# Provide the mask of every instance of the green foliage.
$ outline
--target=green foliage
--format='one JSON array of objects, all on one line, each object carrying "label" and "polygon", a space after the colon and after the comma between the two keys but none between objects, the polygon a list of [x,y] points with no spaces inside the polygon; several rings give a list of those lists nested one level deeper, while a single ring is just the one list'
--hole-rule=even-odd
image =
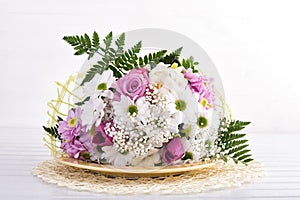
[{"label": "green foliage", "polygon": [[60,133],[58,133],[58,129],[57,131],[59,125],[58,124],[59,121],[63,121],[63,119],[58,116],[57,123],[56,125],[52,127],[48,127],[42,126],[43,128],[46,132],[48,134],[61,141],[62,141],[62,139]]},{"label": "green foliage", "polygon": [[[142,67],[148,64],[150,64],[153,68],[158,62],[162,62],[166,64],[172,64],[175,62],[181,65],[179,61],[180,55],[183,47],[181,47],[170,53],[166,55],[167,50],[162,50],[154,53],[150,53],[142,57],[138,57],[138,53],[140,52],[142,45],[141,41],[128,50],[124,51],[125,39],[125,35],[123,32],[114,42],[112,31],[103,39],[103,43],[104,44],[100,45],[100,39],[96,31],[91,37],[86,34],[82,35],[68,36],[63,37],[63,41],[64,40],[72,46],[73,46],[75,51],[75,55],[87,54],[89,60],[96,53],[100,55],[101,59],[97,61],[97,63],[88,69],[82,82],[81,81],[81,85],[83,85],[87,82],[91,81],[96,74],[102,74],[104,70],[111,69],[113,72],[115,77],[119,78],[121,77],[130,70],[134,68]],[[191,56],[190,58],[182,60],[182,65],[186,68],[192,68],[194,73],[198,71],[193,67],[199,63],[195,62]]]},{"label": "green foliage", "polygon": [[114,75],[119,78],[120,77],[123,75],[121,74],[132,69],[138,67],[138,57],[137,55],[140,51],[142,46],[142,42],[141,41],[139,42],[131,48],[126,51],[121,55],[117,57],[111,65],[109,65],[109,68],[115,72]]},{"label": "green foliage", "polygon": [[226,162],[227,162],[227,158],[230,157],[236,163],[240,162],[246,164],[254,159],[251,158],[250,150],[247,149],[248,145],[247,142],[249,141],[245,139],[242,138],[244,138],[246,134],[239,133],[235,133],[245,128],[246,126],[250,124],[250,122],[244,122],[237,120],[231,121],[228,123],[226,123],[226,118],[222,119],[222,124],[228,124],[225,126],[220,126],[218,134],[218,139],[216,143],[218,147],[220,147],[221,151],[220,154],[222,159]]},{"label": "green foliage", "polygon": [[[88,70],[81,84],[82,85],[84,85],[84,83],[89,82],[97,73],[102,74],[104,70],[106,70],[108,67],[109,63],[110,63],[112,58],[111,55],[112,54],[110,50],[111,48],[110,47],[112,42],[113,36],[112,32],[111,32],[103,39],[104,47],[101,47],[99,44],[99,49],[98,53],[102,56],[100,60]],[[96,38],[96,43],[98,40],[98,38]]]},{"label": "green foliage", "polygon": [[81,55],[85,53],[89,55],[89,59],[98,51],[100,47],[99,38],[98,34],[95,32],[94,32],[91,40],[89,36],[86,34],[79,36],[80,35],[72,36],[64,36],[63,39],[64,40],[72,46],[73,46],[75,51],[74,55]]},{"label": "green foliage", "polygon": [[[125,34],[123,33],[114,41],[115,47],[112,47],[113,37],[113,35],[111,31],[103,40],[103,47],[99,45],[99,52],[98,52],[101,56],[101,60],[97,61],[97,64],[93,65],[87,72],[81,84],[82,85],[84,85],[84,83],[88,82],[97,74],[101,74],[106,70],[110,68],[114,73],[114,75],[119,74],[117,75],[121,74],[120,70],[118,68],[112,67],[112,63],[114,62],[116,58],[122,55],[124,51],[125,39]],[[99,44],[99,38],[95,36],[95,42]]]},{"label": "green foliage", "polygon": [[173,64],[174,62],[179,63],[180,63],[179,60],[180,55],[183,47],[180,47],[169,54],[160,59],[159,61],[164,63],[167,64]]},{"label": "green foliage", "polygon": [[77,106],[82,106],[84,104],[86,104],[84,103],[90,100],[90,97],[87,97],[82,101],[74,104]]},{"label": "green foliage", "polygon": [[162,58],[163,60],[165,53],[166,55],[167,50],[163,50],[153,53],[148,53],[150,54],[143,56],[145,57],[140,57],[138,58],[138,62],[139,66],[144,66],[148,64],[151,64],[149,65],[153,66],[158,63]]},{"label": "green foliage", "polygon": [[182,60],[181,65],[186,69],[191,68],[193,72],[193,73],[197,73],[198,71],[199,70],[195,69],[195,65],[196,67],[199,63],[196,61],[194,61],[194,59],[191,55],[189,58],[185,59]]},{"label": "green foliage", "polygon": [[183,158],[180,159],[183,160],[189,160],[187,159],[193,160],[193,154],[190,152],[185,152],[185,154]]}]

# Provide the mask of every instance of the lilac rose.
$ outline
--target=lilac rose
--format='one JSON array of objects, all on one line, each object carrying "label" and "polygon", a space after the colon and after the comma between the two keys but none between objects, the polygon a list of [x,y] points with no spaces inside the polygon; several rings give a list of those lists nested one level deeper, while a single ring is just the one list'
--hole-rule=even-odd
[{"label": "lilac rose", "polygon": [[135,100],[145,95],[145,91],[150,81],[149,79],[147,70],[143,68],[138,68],[140,69],[133,69],[126,75],[116,81],[116,88],[117,92],[115,95],[115,100],[120,100],[120,95],[124,95],[130,97],[130,99]]},{"label": "lilac rose", "polygon": [[183,146],[179,137],[175,137],[167,143],[167,144],[164,148],[162,154],[162,158],[164,162],[168,163],[168,164],[180,159],[184,156],[184,150]]},{"label": "lilac rose", "polygon": [[113,138],[106,134],[105,127],[106,127],[106,123],[101,123],[96,129],[93,137],[92,142],[93,143],[100,146],[112,146],[113,144],[112,139],[113,141]]}]

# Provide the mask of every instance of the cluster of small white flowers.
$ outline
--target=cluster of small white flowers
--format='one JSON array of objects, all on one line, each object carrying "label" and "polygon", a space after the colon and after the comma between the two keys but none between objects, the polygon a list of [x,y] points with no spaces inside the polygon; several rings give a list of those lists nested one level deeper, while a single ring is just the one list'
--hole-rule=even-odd
[{"label": "cluster of small white flowers", "polygon": [[159,101],[157,100],[158,94],[158,90],[154,87],[151,85],[150,85],[146,88],[145,95],[145,100],[151,103],[156,103]]},{"label": "cluster of small white flowers", "polygon": [[[113,138],[114,145],[118,150],[121,153],[133,152],[137,158],[147,155],[151,151],[155,149],[163,146],[163,144],[167,142],[174,137],[174,136],[178,131],[177,120],[175,116],[176,112],[175,105],[169,100],[165,97],[161,97],[157,91],[154,87],[149,87],[146,91],[146,97],[141,103],[137,105],[138,112],[143,114],[138,114],[134,113],[132,114],[128,113],[128,115],[125,119],[124,116],[114,116],[114,124],[112,127],[110,123],[106,124],[105,130],[107,134]],[[174,109],[171,108],[173,105]]]}]

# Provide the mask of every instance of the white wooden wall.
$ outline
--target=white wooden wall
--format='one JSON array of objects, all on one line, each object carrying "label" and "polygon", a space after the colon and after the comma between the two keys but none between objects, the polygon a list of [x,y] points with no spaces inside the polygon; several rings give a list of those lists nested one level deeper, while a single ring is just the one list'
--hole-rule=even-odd
[{"label": "white wooden wall", "polygon": [[133,0],[122,1],[108,0],[0,0],[0,127],[39,127],[47,121],[46,112],[46,103],[55,93],[54,81],[64,81],[70,73],[78,70],[84,61],[85,57],[74,57],[72,49],[60,39],[65,35],[91,33],[95,30],[104,35],[111,30],[117,33],[139,28],[150,27],[170,29],[182,33],[196,41],[204,48],[215,63],[222,77],[228,101],[236,118],[253,121],[253,125],[247,130],[257,132],[268,132],[272,133],[295,132],[300,130],[299,122],[300,106],[300,54],[299,1],[233,0],[189,0],[185,1],[169,0],[153,0],[149,1]]}]

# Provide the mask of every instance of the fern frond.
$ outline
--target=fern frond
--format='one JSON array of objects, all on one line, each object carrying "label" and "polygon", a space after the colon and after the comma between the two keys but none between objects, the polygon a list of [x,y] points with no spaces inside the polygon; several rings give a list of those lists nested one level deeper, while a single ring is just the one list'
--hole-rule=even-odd
[{"label": "fern frond", "polygon": [[[219,129],[218,138],[216,145],[220,147],[221,151],[220,153],[220,157],[226,162],[228,161],[227,157],[231,158],[235,163],[241,162],[242,163],[246,164],[251,161],[252,161],[251,154],[249,154],[250,150],[246,148],[250,145],[247,144],[248,140],[244,139],[243,139],[246,135],[247,134],[235,133],[245,128],[250,122],[243,122],[238,120],[234,121],[234,120],[229,122],[223,127],[222,125]],[[222,121],[225,122],[227,121],[225,117]]]},{"label": "fern frond", "polygon": [[94,31],[92,39],[92,43],[93,47],[98,49],[100,46],[100,40],[97,32],[95,31]]},{"label": "fern frond", "polygon": [[120,34],[119,38],[115,41],[115,46],[116,44],[117,48],[115,52],[115,57],[118,57],[123,54],[124,50],[123,47],[124,49],[125,41],[125,33],[121,33],[123,34]]},{"label": "fern frond", "polygon": [[[142,42],[141,41],[139,42],[131,48],[126,51],[121,55],[114,60],[114,64],[113,62],[109,67],[113,70],[114,74],[114,76],[118,77],[118,78],[122,76],[122,72],[125,72],[130,70],[138,66],[138,59],[137,55],[140,51],[142,46]],[[119,71],[116,71],[117,70]]]},{"label": "fern frond", "polygon": [[233,148],[230,149],[228,153],[230,155],[234,153],[238,152],[244,149],[250,145],[246,144],[244,145],[243,145]]},{"label": "fern frond", "polygon": [[58,122],[63,120],[62,118],[58,116],[57,123],[56,125],[52,127],[48,127],[42,126],[42,127],[46,133],[61,141],[62,141],[62,139],[60,133],[58,133],[58,129],[57,131],[59,124],[58,126]]},{"label": "fern frond", "polygon": [[232,133],[234,134],[224,134],[223,138],[222,136],[222,141],[225,142],[237,139],[243,138],[246,134],[236,134]]},{"label": "fern frond", "polygon": [[105,64],[101,65],[94,65],[89,69],[85,75],[85,76],[81,84],[82,87],[86,82],[87,82],[91,81],[96,74],[102,74],[105,69]]},{"label": "fern frond", "polygon": [[112,32],[111,31],[103,40],[103,41],[105,45],[105,49],[102,49],[104,53],[107,53],[110,47],[112,42],[113,36]]},{"label": "fern frond", "polygon": [[247,149],[243,150],[242,150],[236,153],[231,157],[236,158],[241,158],[239,157],[249,152],[251,151]]},{"label": "fern frond", "polygon": [[[82,35],[70,36],[64,36],[63,39],[64,40],[72,46],[73,46],[75,51],[74,55],[81,55],[85,53],[89,55],[89,59],[98,51],[99,47],[99,41],[97,43],[97,40],[98,35],[95,31],[93,35],[92,42],[90,38],[87,34]],[[99,40],[99,37],[98,39]]]},{"label": "fern frond", "polygon": [[249,141],[247,140],[231,140],[229,141],[228,141],[225,143],[224,150],[228,150],[232,148],[237,147],[237,146],[245,143]]},{"label": "fern frond", "polygon": [[179,63],[179,58],[181,54],[181,52],[183,47],[180,47],[169,54],[160,59],[160,62],[162,62],[166,64],[173,64],[175,62]]},{"label": "fern frond", "polygon": [[110,68],[111,68],[114,73],[120,73],[118,69],[114,68],[111,67],[111,66],[115,59],[117,57],[123,53],[123,48],[125,44],[125,34],[123,33],[116,39],[115,43],[116,47],[115,46],[116,49],[112,48],[113,36],[112,32],[109,33],[103,40],[103,46],[101,46],[100,47],[98,34],[95,31],[93,35],[92,45],[100,51],[98,53],[102,56],[101,60],[97,61],[97,64],[93,65],[87,72],[82,82],[81,81],[81,85],[83,85],[87,82],[91,81],[96,74],[101,74],[106,70]]},{"label": "fern frond", "polygon": [[228,128],[228,132],[232,132],[239,131],[243,129],[252,122],[244,122],[237,120],[235,121],[231,121]]},{"label": "fern frond", "polygon": [[156,52],[152,53],[148,53],[150,54],[144,56],[143,58],[141,57],[138,58],[138,62],[139,66],[144,66],[148,64],[155,64],[159,62],[164,56],[166,54],[167,50],[163,50]]}]

